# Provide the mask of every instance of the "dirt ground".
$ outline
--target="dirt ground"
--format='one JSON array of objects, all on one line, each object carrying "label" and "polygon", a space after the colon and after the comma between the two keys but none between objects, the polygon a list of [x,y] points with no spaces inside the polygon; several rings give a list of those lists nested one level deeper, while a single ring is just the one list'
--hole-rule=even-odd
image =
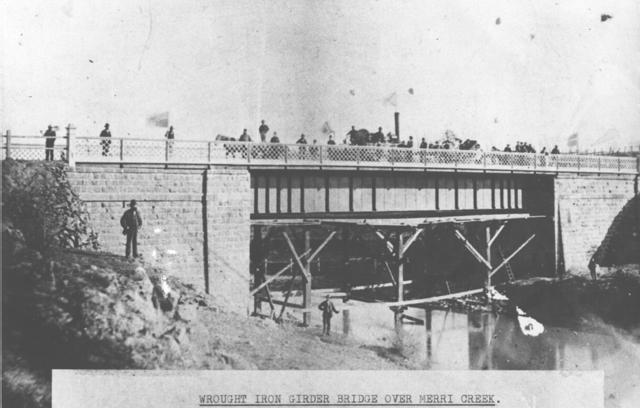
[{"label": "dirt ground", "polygon": [[55,250],[44,254],[18,245],[9,249],[3,261],[3,397],[7,406],[50,407],[50,368],[140,369],[394,369],[411,367],[402,356],[383,348],[367,349],[341,336],[323,337],[317,328],[303,328],[292,322],[279,324],[267,319],[249,317],[223,311],[213,298],[169,276],[168,283],[181,298],[175,310],[163,313],[154,308],[151,297],[163,271],[117,255],[76,250]]}]

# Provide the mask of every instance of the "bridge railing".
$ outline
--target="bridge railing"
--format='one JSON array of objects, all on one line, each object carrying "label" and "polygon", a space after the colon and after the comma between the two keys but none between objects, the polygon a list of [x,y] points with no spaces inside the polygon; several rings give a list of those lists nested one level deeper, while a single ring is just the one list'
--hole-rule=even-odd
[{"label": "bridge railing", "polygon": [[[68,138],[62,137],[63,141],[56,142],[54,158],[81,163],[195,164],[216,165],[306,166],[345,167],[382,167],[503,171],[608,173],[613,174],[638,174],[638,158],[613,156],[564,154],[555,155],[473,150],[420,149],[385,146],[315,145],[255,143],[224,141],[209,141],[121,138],[75,137]],[[45,153],[44,138],[40,136],[33,137],[3,136],[2,158],[11,157],[16,159],[33,160],[44,159]]]}]

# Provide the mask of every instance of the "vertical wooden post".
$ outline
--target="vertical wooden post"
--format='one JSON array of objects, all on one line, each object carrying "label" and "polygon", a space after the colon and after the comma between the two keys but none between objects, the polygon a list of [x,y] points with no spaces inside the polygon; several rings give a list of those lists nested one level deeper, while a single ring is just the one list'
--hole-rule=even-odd
[{"label": "vertical wooden post", "polygon": [[[305,265],[308,278],[305,283],[303,294],[304,311],[303,314],[303,325],[309,326],[311,321],[311,309],[312,305],[311,298],[312,282],[311,263],[305,261]],[[311,247],[311,238],[310,231],[306,229],[305,234],[305,251],[310,251]]]},{"label": "vertical wooden post", "polygon": [[67,155],[66,159],[67,163],[71,168],[75,167],[75,159],[74,142],[74,138],[72,130],[76,128],[71,124],[70,122],[66,128],[67,144],[66,148],[67,152],[66,155]]},{"label": "vertical wooden post", "polygon": [[432,354],[432,310],[425,307],[425,320],[424,318],[426,333],[426,357],[428,363],[431,360]]},{"label": "vertical wooden post", "polygon": [[344,309],[340,312],[342,313],[343,323],[343,334],[347,336],[350,332],[350,310],[348,309]]},{"label": "vertical wooden post", "polygon": [[[258,253],[250,254],[250,256],[254,261],[254,285],[257,287],[264,282],[265,278],[266,269],[262,269],[263,247],[261,226],[257,225],[253,227],[253,238],[254,242],[251,248]],[[261,290],[254,294],[254,314],[261,314],[262,310],[262,302],[260,296]],[[264,260],[266,261],[266,256]]]},{"label": "vertical wooden post", "polygon": [[[404,257],[402,251],[404,243],[404,238],[402,232],[398,232],[397,244],[396,248],[397,270],[397,301],[401,303],[404,299],[404,268],[403,261]],[[403,311],[402,313],[403,308],[399,305],[394,311],[394,320],[396,329],[400,327]]]},{"label": "vertical wooden post", "polygon": [[6,132],[6,158],[11,158],[11,132],[12,131],[8,130]]},{"label": "vertical wooden post", "polygon": [[397,297],[397,301],[400,302],[404,300],[403,296],[404,284],[404,266],[403,261],[404,257],[402,253],[402,249],[404,242],[403,236],[400,231],[398,234],[397,256],[398,262],[398,276]]},{"label": "vertical wooden post", "polygon": [[[486,257],[487,262],[491,265],[492,264],[491,255],[491,245],[492,247],[491,238],[491,228],[488,224],[486,227],[486,238],[487,242]],[[487,269],[485,284],[485,290],[488,294],[491,284],[491,269],[489,266]]]}]

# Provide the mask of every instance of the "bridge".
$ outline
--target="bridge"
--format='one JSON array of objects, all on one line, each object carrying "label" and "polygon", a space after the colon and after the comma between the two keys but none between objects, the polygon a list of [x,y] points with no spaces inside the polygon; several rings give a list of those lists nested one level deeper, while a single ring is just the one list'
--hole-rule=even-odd
[{"label": "bridge", "polygon": [[[63,159],[72,165],[105,163],[114,164],[160,164],[177,166],[200,165],[214,166],[219,165],[258,168],[384,169],[439,170],[443,171],[531,173],[557,174],[562,173],[607,174],[637,174],[639,170],[637,158],[596,155],[564,154],[555,155],[475,150],[421,149],[390,146],[312,145],[217,141],[185,140],[157,140],[130,138],[75,137],[69,133],[65,136],[60,137],[55,147],[55,157]],[[41,160],[45,159],[44,137],[12,135],[9,131],[3,135],[1,159],[9,157],[20,160]]]},{"label": "bridge", "polygon": [[[395,259],[392,274],[396,287],[395,305],[401,306],[416,299],[404,299],[402,270],[408,250],[436,254],[455,244],[462,250],[455,257],[465,257],[484,272],[476,276],[503,275],[510,262],[551,263],[551,274],[563,269],[581,273],[624,204],[638,193],[639,158],[566,154],[558,155],[406,148],[388,146],[304,145],[185,140],[77,137],[69,132],[56,140],[53,158],[70,164],[69,179],[75,190],[86,203],[106,251],[121,252],[123,243],[118,218],[130,199],[136,198],[146,223],[140,235],[142,253],[184,279],[212,293],[237,310],[247,310],[246,296],[251,274],[249,257],[274,227],[293,260],[292,267],[304,283],[305,303],[299,307],[309,311],[312,262],[323,252],[351,244],[343,227],[376,233]],[[45,156],[44,137],[3,134],[2,159],[43,160]],[[465,225],[443,235],[436,225]],[[515,243],[505,254],[499,247],[498,238]],[[266,276],[253,287],[264,290],[273,276]],[[287,303],[286,299],[269,298],[269,304]],[[410,280],[421,276],[408,269]],[[454,240],[443,247],[441,240]]]}]

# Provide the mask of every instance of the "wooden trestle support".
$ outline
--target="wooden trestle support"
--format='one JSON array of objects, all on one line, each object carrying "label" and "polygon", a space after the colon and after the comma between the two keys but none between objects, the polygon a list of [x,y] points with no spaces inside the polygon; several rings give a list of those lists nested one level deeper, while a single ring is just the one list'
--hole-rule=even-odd
[{"label": "wooden trestle support", "polygon": [[395,240],[391,239],[392,232],[385,235],[385,231],[379,229],[375,231],[377,236],[385,242],[388,251],[394,259],[393,267],[396,269],[396,279],[394,279],[394,275],[388,263],[385,264],[388,270],[393,284],[396,289],[397,299],[398,306],[390,306],[394,314],[394,323],[397,328],[401,325],[404,311],[406,310],[406,306],[402,304],[404,300],[405,283],[407,283],[404,279],[404,264],[406,261],[406,255],[409,248],[415,243],[417,239],[424,230],[422,227],[414,228],[406,241],[404,235],[405,231],[401,230],[397,230],[397,236]]},{"label": "wooden trestle support", "polygon": [[[403,225],[369,226],[375,231],[375,235],[384,241],[389,256],[394,262],[384,262],[391,282],[377,286],[394,286],[396,295],[395,301],[386,303],[394,313],[394,322],[396,327],[400,326],[405,318],[411,320],[411,316],[405,316],[404,312],[410,305],[422,305],[433,302],[485,292],[488,300],[491,295],[492,277],[501,270],[527,245],[533,240],[537,234],[533,234],[508,256],[505,258],[500,250],[501,260],[494,268],[492,250],[497,239],[506,227],[508,220],[502,220],[496,230],[492,231],[492,222],[485,225],[486,247],[483,255],[464,235],[458,228],[454,229],[454,233],[473,257],[485,267],[484,287],[476,289],[419,299],[405,300],[405,286],[411,282],[404,279],[404,265],[407,260],[407,252],[427,227],[428,223],[422,223],[416,226]],[[311,265],[314,260],[338,232],[333,230],[315,250],[311,249],[310,231],[305,231],[305,250],[299,253],[286,229],[282,234],[292,255],[292,261],[267,279],[265,275],[267,270],[260,271],[257,267],[255,287],[249,294],[254,297],[256,313],[261,313],[260,306],[263,300],[268,301],[271,309],[270,315],[277,320],[281,319],[287,306],[303,310],[303,325],[310,326],[312,306],[312,280]],[[292,273],[286,289],[284,300],[273,300],[268,285],[288,270]],[[288,302],[293,289],[294,282],[299,275],[303,282],[303,305]],[[255,238],[259,238],[257,246],[261,246],[263,239],[259,229]],[[279,316],[275,316],[275,305],[282,305]],[[262,296],[261,292],[266,293],[266,298]]]},{"label": "wooden trestle support", "polygon": [[[303,313],[303,325],[309,326],[311,321],[312,299],[312,280],[311,265],[314,260],[326,246],[336,234],[336,231],[331,232],[327,238],[312,252],[310,246],[311,242],[310,235],[310,231],[305,231],[305,250],[299,253],[296,249],[287,231],[282,233],[292,255],[293,261],[266,279],[265,275],[266,271],[260,273],[260,277],[256,277],[256,287],[250,292],[250,296],[254,296],[255,314],[260,312],[260,305],[263,299],[259,293],[262,291],[266,292],[267,297],[271,310],[270,316],[277,320],[281,320],[287,307],[302,309]],[[288,270],[292,272],[285,294],[284,300],[282,301],[272,299],[269,287],[271,282]],[[303,305],[289,303],[289,298],[293,291],[294,284],[298,274],[302,279],[304,284],[303,289]],[[280,313],[275,317],[275,309],[274,304],[281,305]]]},{"label": "wooden trestle support", "polygon": [[485,248],[486,257],[483,257],[481,254],[457,228],[455,231],[455,235],[465,246],[470,253],[482,264],[486,267],[486,272],[484,289],[488,295],[491,286],[491,279],[493,275],[499,271],[532,240],[536,236],[533,234],[513,252],[508,257],[504,258],[500,264],[494,268],[492,264],[492,247],[495,241],[506,226],[507,221],[504,221],[492,235],[491,226],[490,224],[485,227],[486,237],[486,250]]}]

